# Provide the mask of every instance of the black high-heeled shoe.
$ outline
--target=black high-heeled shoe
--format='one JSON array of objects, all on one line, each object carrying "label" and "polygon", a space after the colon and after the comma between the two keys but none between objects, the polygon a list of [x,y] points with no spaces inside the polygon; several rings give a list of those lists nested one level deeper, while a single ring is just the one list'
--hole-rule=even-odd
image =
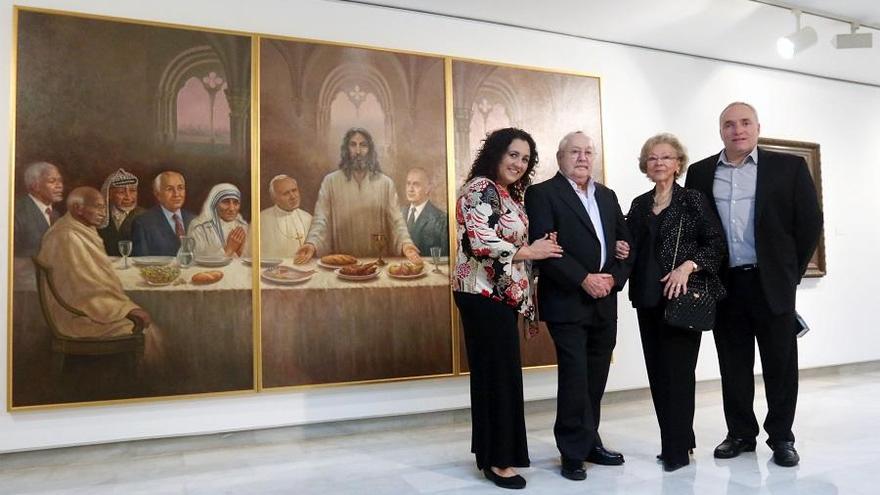
[{"label": "black high-heeled shoe", "polygon": [[484,468],[483,472],[486,478],[494,483],[498,487],[509,489],[523,489],[526,485],[526,479],[519,475],[517,475],[510,477],[504,477],[497,474],[490,468]]}]

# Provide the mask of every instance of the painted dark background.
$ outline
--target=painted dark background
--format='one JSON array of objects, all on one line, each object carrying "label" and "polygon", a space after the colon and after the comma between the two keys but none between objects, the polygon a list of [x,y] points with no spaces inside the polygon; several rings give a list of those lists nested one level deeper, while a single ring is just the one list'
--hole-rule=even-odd
[{"label": "painted dark background", "polygon": [[[21,176],[24,166],[33,161],[50,161],[58,166],[65,181],[65,193],[82,184],[99,188],[107,176],[121,166],[139,176],[139,203],[147,208],[155,203],[151,190],[151,180],[160,170],[175,169],[186,175],[188,192],[185,208],[198,213],[212,184],[231,181],[243,190],[242,215],[248,219],[250,208],[250,38],[246,37],[87,19],[23,11],[19,13],[16,110],[15,193],[25,193]],[[181,142],[176,136],[176,95],[189,77],[202,77],[214,71],[226,80],[231,115],[216,116],[231,120],[230,144]]]}]

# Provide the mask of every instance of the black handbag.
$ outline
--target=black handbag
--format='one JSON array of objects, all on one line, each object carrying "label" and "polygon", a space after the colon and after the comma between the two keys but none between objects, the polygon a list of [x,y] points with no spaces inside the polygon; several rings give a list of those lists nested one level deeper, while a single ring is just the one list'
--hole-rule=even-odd
[{"label": "black handbag", "polygon": [[[668,325],[686,330],[701,331],[708,331],[714,329],[717,299],[708,292],[709,283],[708,278],[697,272],[692,273],[687,285],[687,292],[681,294],[677,297],[667,302],[664,314],[664,319]],[[675,267],[682,229],[682,220],[680,220],[671,272]]]}]

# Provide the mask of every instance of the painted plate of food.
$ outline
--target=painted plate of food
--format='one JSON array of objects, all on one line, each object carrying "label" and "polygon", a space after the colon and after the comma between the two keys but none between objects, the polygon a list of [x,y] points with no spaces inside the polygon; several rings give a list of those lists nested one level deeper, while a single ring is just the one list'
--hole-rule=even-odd
[{"label": "painted plate of food", "polygon": [[358,259],[353,256],[345,254],[332,254],[321,257],[317,265],[325,269],[336,270],[341,267],[353,265],[358,265]]},{"label": "painted plate of food", "polygon": [[277,284],[290,285],[304,283],[311,279],[315,272],[307,272],[305,273],[286,266],[280,265],[266,269],[262,272],[261,277],[265,280]]},{"label": "painted plate of food", "polygon": [[424,263],[414,263],[410,261],[405,261],[401,263],[393,263],[388,266],[388,275],[393,278],[406,280],[420,278],[426,274]]},{"label": "painted plate of food", "polygon": [[349,265],[337,269],[336,272],[338,278],[350,281],[365,281],[378,278],[380,269],[375,261],[374,263]]}]

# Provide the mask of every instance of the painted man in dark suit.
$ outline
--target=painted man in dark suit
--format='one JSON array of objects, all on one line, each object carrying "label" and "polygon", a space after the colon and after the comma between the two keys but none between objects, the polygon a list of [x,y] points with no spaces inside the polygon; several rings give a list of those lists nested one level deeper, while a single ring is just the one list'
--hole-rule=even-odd
[{"label": "painted man in dark suit", "polygon": [[186,235],[186,228],[195,215],[188,211],[182,209],[186,196],[186,190],[185,179],[180,173],[172,171],[165,171],[156,176],[153,182],[153,192],[158,204],[133,220],[132,225],[133,253],[136,256],[175,256],[180,246],[180,238]]},{"label": "painted man in dark suit", "polygon": [[757,147],[760,126],[755,109],[750,104],[735,102],[724,108],[719,121],[724,150],[691,166],[687,175],[686,186],[703,192],[715,208],[725,232],[729,250],[726,273],[721,272],[729,296],[720,302],[714,334],[722,379],[724,411],[728,430],[726,439],[713,451],[716,458],[731,458],[755,449],[759,427],[753,410],[754,388],[754,351],[756,339],[760,351],[768,410],[764,425],[775,464],[794,467],[799,461],[792,431],[798,388],[798,371],[795,306],[796,289],[815,249],[822,225],[822,217],[815,188],[804,158],[771,152]]},{"label": "painted man in dark suit", "polygon": [[57,167],[49,162],[36,162],[28,165],[24,171],[23,177],[27,194],[18,196],[15,200],[14,209],[14,256],[21,256],[26,257],[35,256],[39,251],[41,239],[48,228],[60,216],[53,205],[63,200],[63,179]]},{"label": "painted man in dark suit", "polygon": [[109,175],[105,181],[101,191],[107,205],[108,210],[102,224],[98,226],[98,232],[103,241],[108,256],[120,256],[119,241],[125,240],[132,241],[132,223],[137,216],[142,214],[147,210],[137,205],[138,195],[138,178],[134,175],[121,168]]},{"label": "painted man in dark suit", "polygon": [[630,236],[615,193],[591,178],[596,151],[592,138],[579,131],[568,134],[560,143],[556,156],[560,172],[549,180],[526,189],[525,204],[529,219],[529,236],[531,241],[555,232],[564,257],[539,261],[538,298],[540,320],[547,322],[556,347],[558,364],[558,408],[554,431],[556,442],[562,456],[562,476],[574,480],[585,480],[584,461],[605,465],[621,465],[624,461],[623,456],[604,447],[598,432],[601,400],[606,385],[612,352],[616,344],[617,324],[617,292],[623,288],[631,270],[631,261],[615,259],[614,248],[617,241],[630,241]]},{"label": "painted man in dark suit", "polygon": [[448,256],[448,228],[446,212],[438,208],[429,200],[430,194],[434,186],[434,182],[429,173],[422,168],[416,167],[409,170],[407,175],[405,192],[408,205],[402,207],[401,212],[406,222],[410,236],[422,255],[429,256],[431,247],[441,247],[441,256]]}]

